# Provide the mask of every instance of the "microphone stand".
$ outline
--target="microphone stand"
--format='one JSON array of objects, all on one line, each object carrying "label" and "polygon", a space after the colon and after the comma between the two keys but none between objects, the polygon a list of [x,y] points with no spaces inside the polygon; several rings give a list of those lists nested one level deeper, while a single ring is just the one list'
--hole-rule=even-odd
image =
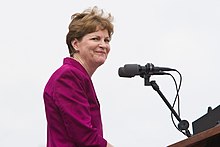
[{"label": "microphone stand", "polygon": [[151,74],[145,74],[140,76],[143,78],[144,78],[145,81],[144,82],[145,86],[152,86],[152,87],[160,96],[168,107],[172,113],[173,115],[174,113],[174,115],[179,122],[178,127],[178,128],[181,132],[184,131],[185,131],[184,133],[187,137],[191,137],[192,136],[189,130],[188,131],[189,126],[189,122],[186,120],[182,120],[179,115],[178,115],[174,109],[170,104],[166,98],[161,91],[159,87],[156,82],[157,81],[149,81]]}]

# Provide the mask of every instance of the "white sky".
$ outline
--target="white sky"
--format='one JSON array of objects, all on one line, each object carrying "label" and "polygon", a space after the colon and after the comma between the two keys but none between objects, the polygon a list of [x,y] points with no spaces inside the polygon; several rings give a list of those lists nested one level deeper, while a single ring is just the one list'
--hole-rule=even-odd
[{"label": "white sky", "polygon": [[[186,138],[185,136],[176,130],[171,121],[169,109],[155,91],[150,87],[146,87],[142,78],[137,77],[129,79],[118,77],[118,68],[129,63],[144,65],[151,62],[156,66],[162,66],[174,68],[180,71],[183,77],[183,81],[180,93],[181,103],[181,118],[190,121],[190,130],[192,134],[191,122],[205,114],[208,106],[215,107],[219,105],[219,77],[220,71],[219,67],[220,13],[220,0],[214,0],[142,0],[130,1],[84,0],[80,1],[68,0],[63,1],[41,0],[32,1],[28,0],[8,0],[0,3],[0,63],[1,71],[0,76],[0,147],[44,147],[46,140],[46,120],[42,95],[44,86],[50,76],[62,63],[64,57],[68,56],[68,51],[65,42],[65,38],[71,15],[76,12],[80,12],[86,8],[96,5],[111,13],[114,17],[115,32],[111,44],[111,52],[107,61],[93,76],[93,81],[101,104],[105,138],[117,147],[141,147],[150,146],[161,147],[166,146]],[[175,93],[174,84],[171,78],[166,76],[155,78],[162,91],[172,104]]]}]

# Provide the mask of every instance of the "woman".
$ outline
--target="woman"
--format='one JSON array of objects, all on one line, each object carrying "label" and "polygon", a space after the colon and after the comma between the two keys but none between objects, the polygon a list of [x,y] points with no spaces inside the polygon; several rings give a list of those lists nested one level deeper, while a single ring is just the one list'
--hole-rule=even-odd
[{"label": "woman", "polygon": [[70,57],[65,58],[62,66],[57,70],[53,74],[49,80],[44,90],[44,99],[47,122],[47,147],[114,147],[103,138],[102,122],[101,120],[100,107],[93,85],[91,78],[96,69],[105,62],[106,59],[110,50],[110,42],[113,31],[112,17],[109,12],[107,16],[101,8],[101,10],[96,7],[93,8],[85,10],[81,13],[77,13],[72,16],[72,20],[69,26],[69,31],[67,35],[66,40],[69,49]]}]

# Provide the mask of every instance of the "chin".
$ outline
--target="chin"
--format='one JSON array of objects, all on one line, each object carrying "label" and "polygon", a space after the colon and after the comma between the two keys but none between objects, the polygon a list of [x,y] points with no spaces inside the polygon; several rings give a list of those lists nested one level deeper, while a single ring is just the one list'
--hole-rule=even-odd
[{"label": "chin", "polygon": [[99,66],[100,66],[105,63],[106,59],[101,59],[96,62]]},{"label": "chin", "polygon": [[105,63],[105,62],[107,58],[106,56],[99,56],[95,58],[95,63],[99,66]]}]

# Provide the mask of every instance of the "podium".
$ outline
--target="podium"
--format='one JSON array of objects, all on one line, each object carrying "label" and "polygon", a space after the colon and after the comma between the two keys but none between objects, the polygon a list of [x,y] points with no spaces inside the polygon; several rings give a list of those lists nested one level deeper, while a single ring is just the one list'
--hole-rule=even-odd
[{"label": "podium", "polygon": [[188,138],[173,144],[168,146],[169,147],[220,147],[220,125],[218,125],[214,127],[207,130],[194,135]]}]

